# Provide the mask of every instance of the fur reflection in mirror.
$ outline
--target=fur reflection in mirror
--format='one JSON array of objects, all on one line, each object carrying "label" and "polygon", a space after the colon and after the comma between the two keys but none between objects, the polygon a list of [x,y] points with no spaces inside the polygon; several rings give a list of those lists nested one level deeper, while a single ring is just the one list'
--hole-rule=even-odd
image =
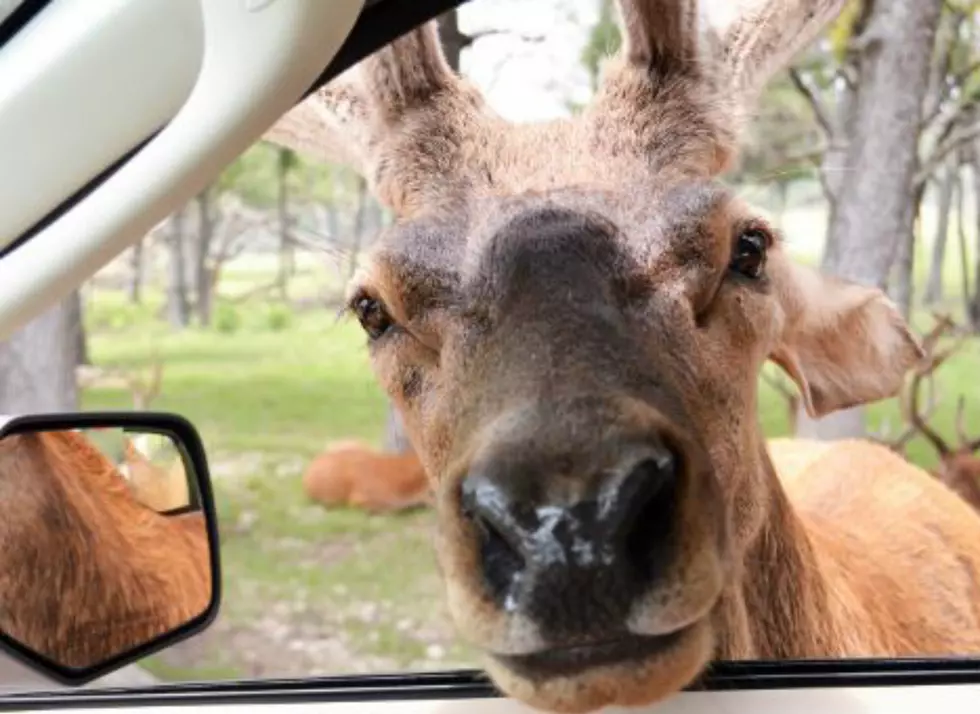
[{"label": "fur reflection in mirror", "polygon": [[0,442],[0,631],[23,646],[66,668],[89,668],[155,641],[204,613],[212,597],[209,545],[204,513],[199,508],[180,449],[168,436],[136,434],[113,428],[85,431],[71,430],[10,434]]}]

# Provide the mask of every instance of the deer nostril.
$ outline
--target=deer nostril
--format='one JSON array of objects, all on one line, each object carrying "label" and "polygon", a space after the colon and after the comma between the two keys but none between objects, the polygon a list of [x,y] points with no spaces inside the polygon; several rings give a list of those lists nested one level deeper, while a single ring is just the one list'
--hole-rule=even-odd
[{"label": "deer nostril", "polygon": [[481,566],[483,576],[492,597],[499,602],[504,602],[519,580],[526,563],[521,542],[522,533],[512,510],[512,505],[503,490],[483,474],[472,474],[464,479],[461,489],[461,503],[463,515],[472,522],[478,534]]},{"label": "deer nostril", "polygon": [[619,543],[620,556],[625,559],[624,565],[630,567],[644,583],[653,580],[666,552],[665,545],[674,525],[682,463],[680,458],[673,450],[662,448],[645,455],[625,468],[625,475],[611,483],[603,497],[601,515],[613,539]]}]

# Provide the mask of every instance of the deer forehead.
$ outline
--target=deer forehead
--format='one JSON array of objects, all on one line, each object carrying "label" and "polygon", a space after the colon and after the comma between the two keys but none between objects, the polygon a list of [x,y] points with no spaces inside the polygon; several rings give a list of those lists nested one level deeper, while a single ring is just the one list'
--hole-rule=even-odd
[{"label": "deer forehead", "polygon": [[521,268],[534,274],[536,291],[567,278],[586,262],[595,278],[646,281],[664,285],[696,273],[712,273],[726,266],[737,227],[755,218],[749,209],[718,183],[696,181],[670,185],[648,180],[617,188],[580,186],[517,195],[472,197],[453,206],[399,222],[383,236],[350,286],[352,291],[369,286],[407,320],[429,307],[454,299],[492,298],[506,292],[520,277]]}]

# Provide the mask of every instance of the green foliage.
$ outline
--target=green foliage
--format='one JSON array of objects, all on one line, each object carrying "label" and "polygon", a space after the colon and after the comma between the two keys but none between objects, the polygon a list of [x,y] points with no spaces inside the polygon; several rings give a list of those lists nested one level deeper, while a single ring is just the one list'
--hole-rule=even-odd
[{"label": "green foliage", "polygon": [[839,64],[843,63],[846,59],[847,52],[854,33],[856,23],[861,16],[864,4],[868,0],[851,0],[844,7],[838,16],[826,30],[825,35],[829,42],[833,59]]},{"label": "green foliage", "polygon": [[123,331],[155,319],[154,310],[156,306],[145,301],[141,304],[134,304],[122,299],[117,300],[102,300],[94,302],[90,305],[86,305],[85,312],[86,329],[91,330]]},{"label": "green foliage", "polygon": [[265,311],[265,322],[268,329],[274,332],[279,332],[288,329],[291,325],[293,321],[293,312],[288,306],[281,303],[275,303],[268,306]]},{"label": "green foliage", "polygon": [[220,302],[216,306],[213,318],[214,329],[221,333],[230,334],[238,332],[242,325],[242,319],[239,310],[232,304],[225,302]]},{"label": "green foliage", "polygon": [[581,54],[581,61],[589,73],[591,85],[594,92],[597,88],[601,63],[604,58],[618,51],[621,45],[622,38],[616,19],[612,0],[596,0],[599,4],[599,16],[597,24],[593,27],[585,46]]}]

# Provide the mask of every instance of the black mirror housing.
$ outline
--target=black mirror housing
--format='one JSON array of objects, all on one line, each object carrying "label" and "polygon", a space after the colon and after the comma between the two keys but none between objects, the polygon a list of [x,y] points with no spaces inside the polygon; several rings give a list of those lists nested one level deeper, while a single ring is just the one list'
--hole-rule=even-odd
[{"label": "black mirror housing", "polygon": [[204,446],[195,427],[180,415],[158,412],[86,412],[33,414],[10,417],[0,416],[0,648],[36,671],[66,686],[78,687],[203,631],[214,621],[221,603],[221,576],[218,523]]}]

